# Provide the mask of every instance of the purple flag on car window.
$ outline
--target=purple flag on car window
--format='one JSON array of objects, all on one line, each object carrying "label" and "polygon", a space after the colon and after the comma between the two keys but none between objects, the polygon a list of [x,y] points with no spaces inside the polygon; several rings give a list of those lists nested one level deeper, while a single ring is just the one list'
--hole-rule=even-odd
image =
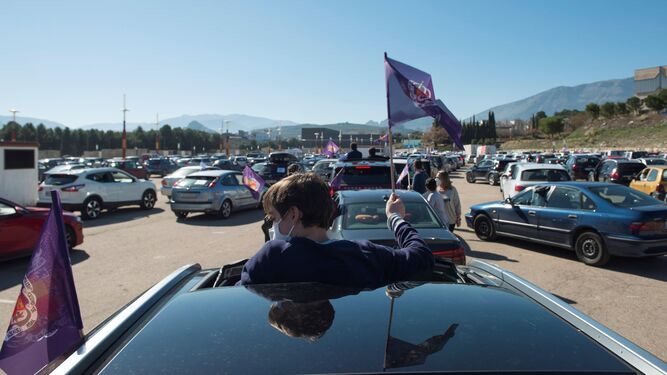
[{"label": "purple flag on car window", "polygon": [[403,63],[389,58],[385,55],[385,72],[387,96],[388,117],[389,127],[420,118],[429,116],[435,118],[439,124],[443,126],[457,146],[463,149],[460,139],[462,130],[461,124],[452,114],[442,101],[436,99],[430,74]]},{"label": "purple flag on car window", "polygon": [[52,206],[48,217],[43,226],[41,234],[33,253],[22,283],[22,287],[16,303],[7,333],[0,350],[0,369],[10,375],[17,374],[33,374],[42,369],[55,359],[66,354],[77,346],[82,338],[82,322],[74,283],[66,238],[59,192],[55,189],[52,193]]},{"label": "purple flag on car window", "polygon": [[325,145],[324,154],[326,155],[330,158],[332,158],[338,153],[340,149],[338,145],[332,140],[329,140],[326,146]]},{"label": "purple flag on car window", "polygon": [[246,165],[243,171],[243,184],[248,188],[255,199],[259,199],[264,188],[265,182],[262,177],[257,174],[253,169]]}]

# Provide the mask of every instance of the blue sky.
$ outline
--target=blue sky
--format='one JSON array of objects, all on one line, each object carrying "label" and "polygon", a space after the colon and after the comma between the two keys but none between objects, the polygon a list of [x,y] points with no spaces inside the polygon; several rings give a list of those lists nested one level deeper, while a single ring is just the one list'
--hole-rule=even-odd
[{"label": "blue sky", "polygon": [[0,114],[9,115],[8,109],[16,107],[26,116],[49,119],[75,127],[92,123],[121,121],[122,94],[128,95],[129,121],[153,121],[158,111],[161,119],[186,114],[216,113],[221,114],[239,113],[308,123],[357,122],[386,119],[383,53],[433,74],[435,95],[444,101],[456,116],[463,118],[493,106],[524,98],[549,88],[631,76],[634,69],[667,64],[667,50],[665,46],[667,1],[615,1],[611,0],[561,1],[349,1],[113,1],[7,1],[1,5],[3,20],[0,35]]}]

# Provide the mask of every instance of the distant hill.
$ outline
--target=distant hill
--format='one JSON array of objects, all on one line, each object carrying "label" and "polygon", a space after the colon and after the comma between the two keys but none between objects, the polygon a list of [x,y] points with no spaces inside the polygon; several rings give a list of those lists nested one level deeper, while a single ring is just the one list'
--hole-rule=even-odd
[{"label": "distant hill", "polygon": [[[65,125],[57,122],[43,119],[33,118],[29,117],[17,116],[16,119],[17,123],[22,125],[27,123],[31,123],[35,126],[39,125],[40,123],[44,124],[46,128],[57,128],[55,127],[65,128]],[[11,116],[4,116],[0,115],[0,126],[12,121],[13,117]]]},{"label": "distant hill", "polygon": [[209,128],[197,121],[191,121],[187,126],[186,128],[205,132],[210,133],[215,133],[216,131]]},{"label": "distant hill", "polygon": [[541,110],[551,115],[555,112],[565,109],[574,109],[583,110],[587,104],[591,102],[601,104],[608,101],[613,102],[625,101],[634,94],[634,87],[633,78],[626,78],[594,82],[571,87],[561,86],[547,90],[527,98],[488,109],[475,115],[479,119],[486,119],[489,111],[494,111],[496,120],[528,119],[535,113]]}]

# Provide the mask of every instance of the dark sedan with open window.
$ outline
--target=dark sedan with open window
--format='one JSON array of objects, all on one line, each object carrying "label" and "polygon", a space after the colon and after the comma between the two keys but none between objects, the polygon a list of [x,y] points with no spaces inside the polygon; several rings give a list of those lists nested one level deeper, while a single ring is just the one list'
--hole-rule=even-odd
[{"label": "dark sedan with open window", "polygon": [[609,183],[564,182],[560,183],[544,183],[533,186],[506,200],[474,205],[466,216],[467,225],[474,230],[481,240],[493,241],[499,236],[510,237],[574,250],[579,260],[589,265],[600,266],[606,263],[611,255],[634,257],[659,256],[667,253],[667,205],[650,196],[621,185]]}]

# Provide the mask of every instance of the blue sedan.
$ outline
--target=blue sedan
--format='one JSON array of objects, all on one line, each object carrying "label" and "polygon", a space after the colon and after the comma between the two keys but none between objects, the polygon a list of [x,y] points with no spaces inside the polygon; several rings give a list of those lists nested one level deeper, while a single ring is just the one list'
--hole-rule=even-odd
[{"label": "blue sedan", "polygon": [[493,241],[499,236],[515,238],[575,250],[578,259],[588,265],[603,266],[611,256],[644,257],[667,254],[667,205],[660,201],[645,194],[621,185],[608,183],[563,182],[542,184],[531,187],[507,200],[474,205],[466,216],[467,225],[474,230],[479,238],[486,241]]}]

